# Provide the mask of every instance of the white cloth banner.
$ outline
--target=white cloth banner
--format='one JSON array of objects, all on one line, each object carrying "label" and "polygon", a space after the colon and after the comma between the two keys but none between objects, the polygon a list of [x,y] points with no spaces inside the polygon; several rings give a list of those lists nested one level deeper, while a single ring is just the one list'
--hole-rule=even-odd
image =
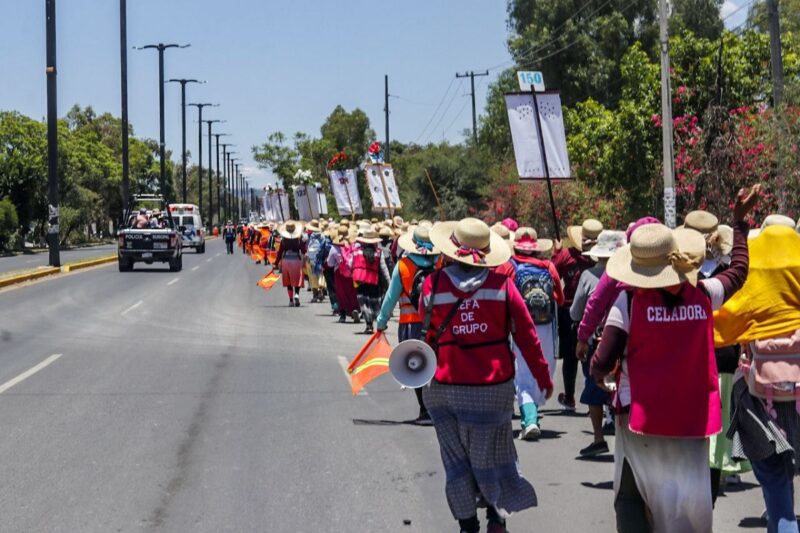
[{"label": "white cloth banner", "polygon": [[318,209],[320,215],[328,215],[327,199],[325,194],[321,183],[315,183],[315,187],[317,195]]},{"label": "white cloth banner", "polygon": [[297,209],[300,220],[308,221],[319,218],[319,203],[317,197],[317,192],[316,187],[309,185],[298,185],[293,187],[294,199],[295,205]]},{"label": "white cloth banner", "polygon": [[332,170],[328,172],[333,193],[335,197],[339,214],[343,216],[354,214],[363,214],[363,211],[357,185],[357,178],[356,169],[348,169],[343,171]]},{"label": "white cloth banner", "polygon": [[264,199],[264,205],[265,219],[270,222],[283,222],[290,219],[289,199],[287,194],[283,191],[277,192],[273,191],[265,194]]},{"label": "white cloth banner", "polygon": [[[393,172],[393,168],[389,165],[372,164],[365,167],[365,172],[370,190],[374,210],[379,211],[384,211],[390,209],[399,210],[402,206],[400,201],[399,194]],[[388,202],[385,195],[388,194]]]},{"label": "white cloth banner", "polygon": [[[529,93],[513,93],[505,95],[506,104],[518,173],[521,179],[546,179],[539,139],[540,134],[534,110],[534,96]],[[559,93],[545,93],[536,95],[548,169],[550,179],[570,179],[571,175],[561,101]]]}]

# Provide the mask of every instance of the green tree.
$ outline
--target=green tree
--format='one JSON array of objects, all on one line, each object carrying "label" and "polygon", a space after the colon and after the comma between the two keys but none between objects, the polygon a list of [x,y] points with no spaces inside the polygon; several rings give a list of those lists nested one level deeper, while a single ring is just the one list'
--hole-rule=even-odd
[{"label": "green tree", "polygon": [[2,198],[0,201],[0,250],[8,249],[14,234],[19,228],[19,222],[16,209],[14,205],[9,198]]}]

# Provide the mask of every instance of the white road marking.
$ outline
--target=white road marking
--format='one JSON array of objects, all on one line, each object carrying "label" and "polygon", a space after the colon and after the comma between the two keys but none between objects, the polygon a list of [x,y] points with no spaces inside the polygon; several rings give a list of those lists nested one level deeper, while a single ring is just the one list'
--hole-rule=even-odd
[{"label": "white road marking", "polygon": [[213,258],[209,258],[205,260],[207,261],[205,262],[211,262]]},{"label": "white road marking", "polygon": [[177,282],[178,282],[180,278],[175,278],[166,284],[169,286],[172,285]]},{"label": "white road marking", "polygon": [[[348,360],[342,356],[338,356],[338,360],[348,382],[352,386],[351,376],[347,371],[349,364]],[[363,388],[356,396],[364,396],[368,395],[367,391]]]},{"label": "white road marking", "polygon": [[2,393],[13,387],[24,380],[40,371],[54,362],[64,354],[54,354],[49,357],[40,363],[12,379],[1,385],[0,386],[0,393]]},{"label": "white road marking", "polygon": [[219,257],[221,254],[222,253],[217,253],[215,257]]},{"label": "white road marking", "polygon": [[195,270],[199,269],[199,265],[197,266],[196,266],[191,269],[193,271],[197,271]]},{"label": "white road marking", "polygon": [[144,302],[140,300],[122,312],[121,315],[125,315],[129,312],[137,308],[143,304]]}]

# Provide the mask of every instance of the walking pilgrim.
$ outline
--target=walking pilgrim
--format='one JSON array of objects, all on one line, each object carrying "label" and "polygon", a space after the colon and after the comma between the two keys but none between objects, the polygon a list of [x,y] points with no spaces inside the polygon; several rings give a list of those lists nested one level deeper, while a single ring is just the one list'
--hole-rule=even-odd
[{"label": "walking pilgrim", "polygon": [[305,244],[302,238],[303,234],[303,226],[295,221],[288,221],[279,228],[281,240],[275,264],[279,264],[282,275],[282,284],[287,290],[290,306],[300,307],[300,291],[304,284],[303,267],[305,248]]},{"label": "walking pilgrim", "polygon": [[374,323],[380,310],[381,300],[381,291],[380,287],[381,279],[388,286],[390,275],[380,247],[381,239],[376,231],[372,227],[364,230],[362,235],[356,238],[350,258],[350,265],[353,281],[356,286],[357,298],[365,324],[365,334],[373,333]]},{"label": "walking pilgrim", "polygon": [[713,339],[713,312],[743,286],[748,273],[747,223],[743,221],[756,202],[759,190],[757,185],[749,193],[743,190],[737,195],[733,212],[735,227],[730,267],[725,271],[698,282],[698,271],[705,261],[706,241],[702,234],[692,229],[683,228],[672,230],[660,224],[647,224],[634,231],[629,244],[619,249],[608,261],[607,274],[632,288],[621,293],[609,313],[598,349],[592,358],[591,373],[599,387],[621,360],[620,370],[616,374],[618,415],[615,448],[614,503],[618,531],[623,533],[649,531],[656,533],[712,532],[713,510],[709,458],[709,437],[721,431],[721,405]]},{"label": "walking pilgrim", "polygon": [[419,312],[425,319],[426,340],[437,352],[437,367],[433,380],[423,389],[423,398],[436,430],[446,477],[445,491],[451,512],[464,533],[480,532],[478,507],[487,507],[488,532],[505,532],[505,518],[512,513],[536,506],[537,498],[532,485],[521,475],[512,430],[512,420],[515,391],[513,382],[514,364],[509,338],[513,337],[545,397],[552,396],[553,382],[532,321],[522,298],[511,279],[490,269],[509,261],[511,251],[507,244],[482,221],[470,218],[456,222],[439,223],[430,230],[431,241],[452,263],[428,277],[423,286]]}]

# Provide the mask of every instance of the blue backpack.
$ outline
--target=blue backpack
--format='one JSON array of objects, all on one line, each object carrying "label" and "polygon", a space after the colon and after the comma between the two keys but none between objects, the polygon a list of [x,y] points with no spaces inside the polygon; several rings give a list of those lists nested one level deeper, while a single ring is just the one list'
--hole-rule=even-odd
[{"label": "blue backpack", "polygon": [[543,268],[530,264],[513,261],[515,272],[515,284],[525,302],[531,317],[536,325],[550,324],[554,322],[556,314],[554,279],[547,268]]}]

